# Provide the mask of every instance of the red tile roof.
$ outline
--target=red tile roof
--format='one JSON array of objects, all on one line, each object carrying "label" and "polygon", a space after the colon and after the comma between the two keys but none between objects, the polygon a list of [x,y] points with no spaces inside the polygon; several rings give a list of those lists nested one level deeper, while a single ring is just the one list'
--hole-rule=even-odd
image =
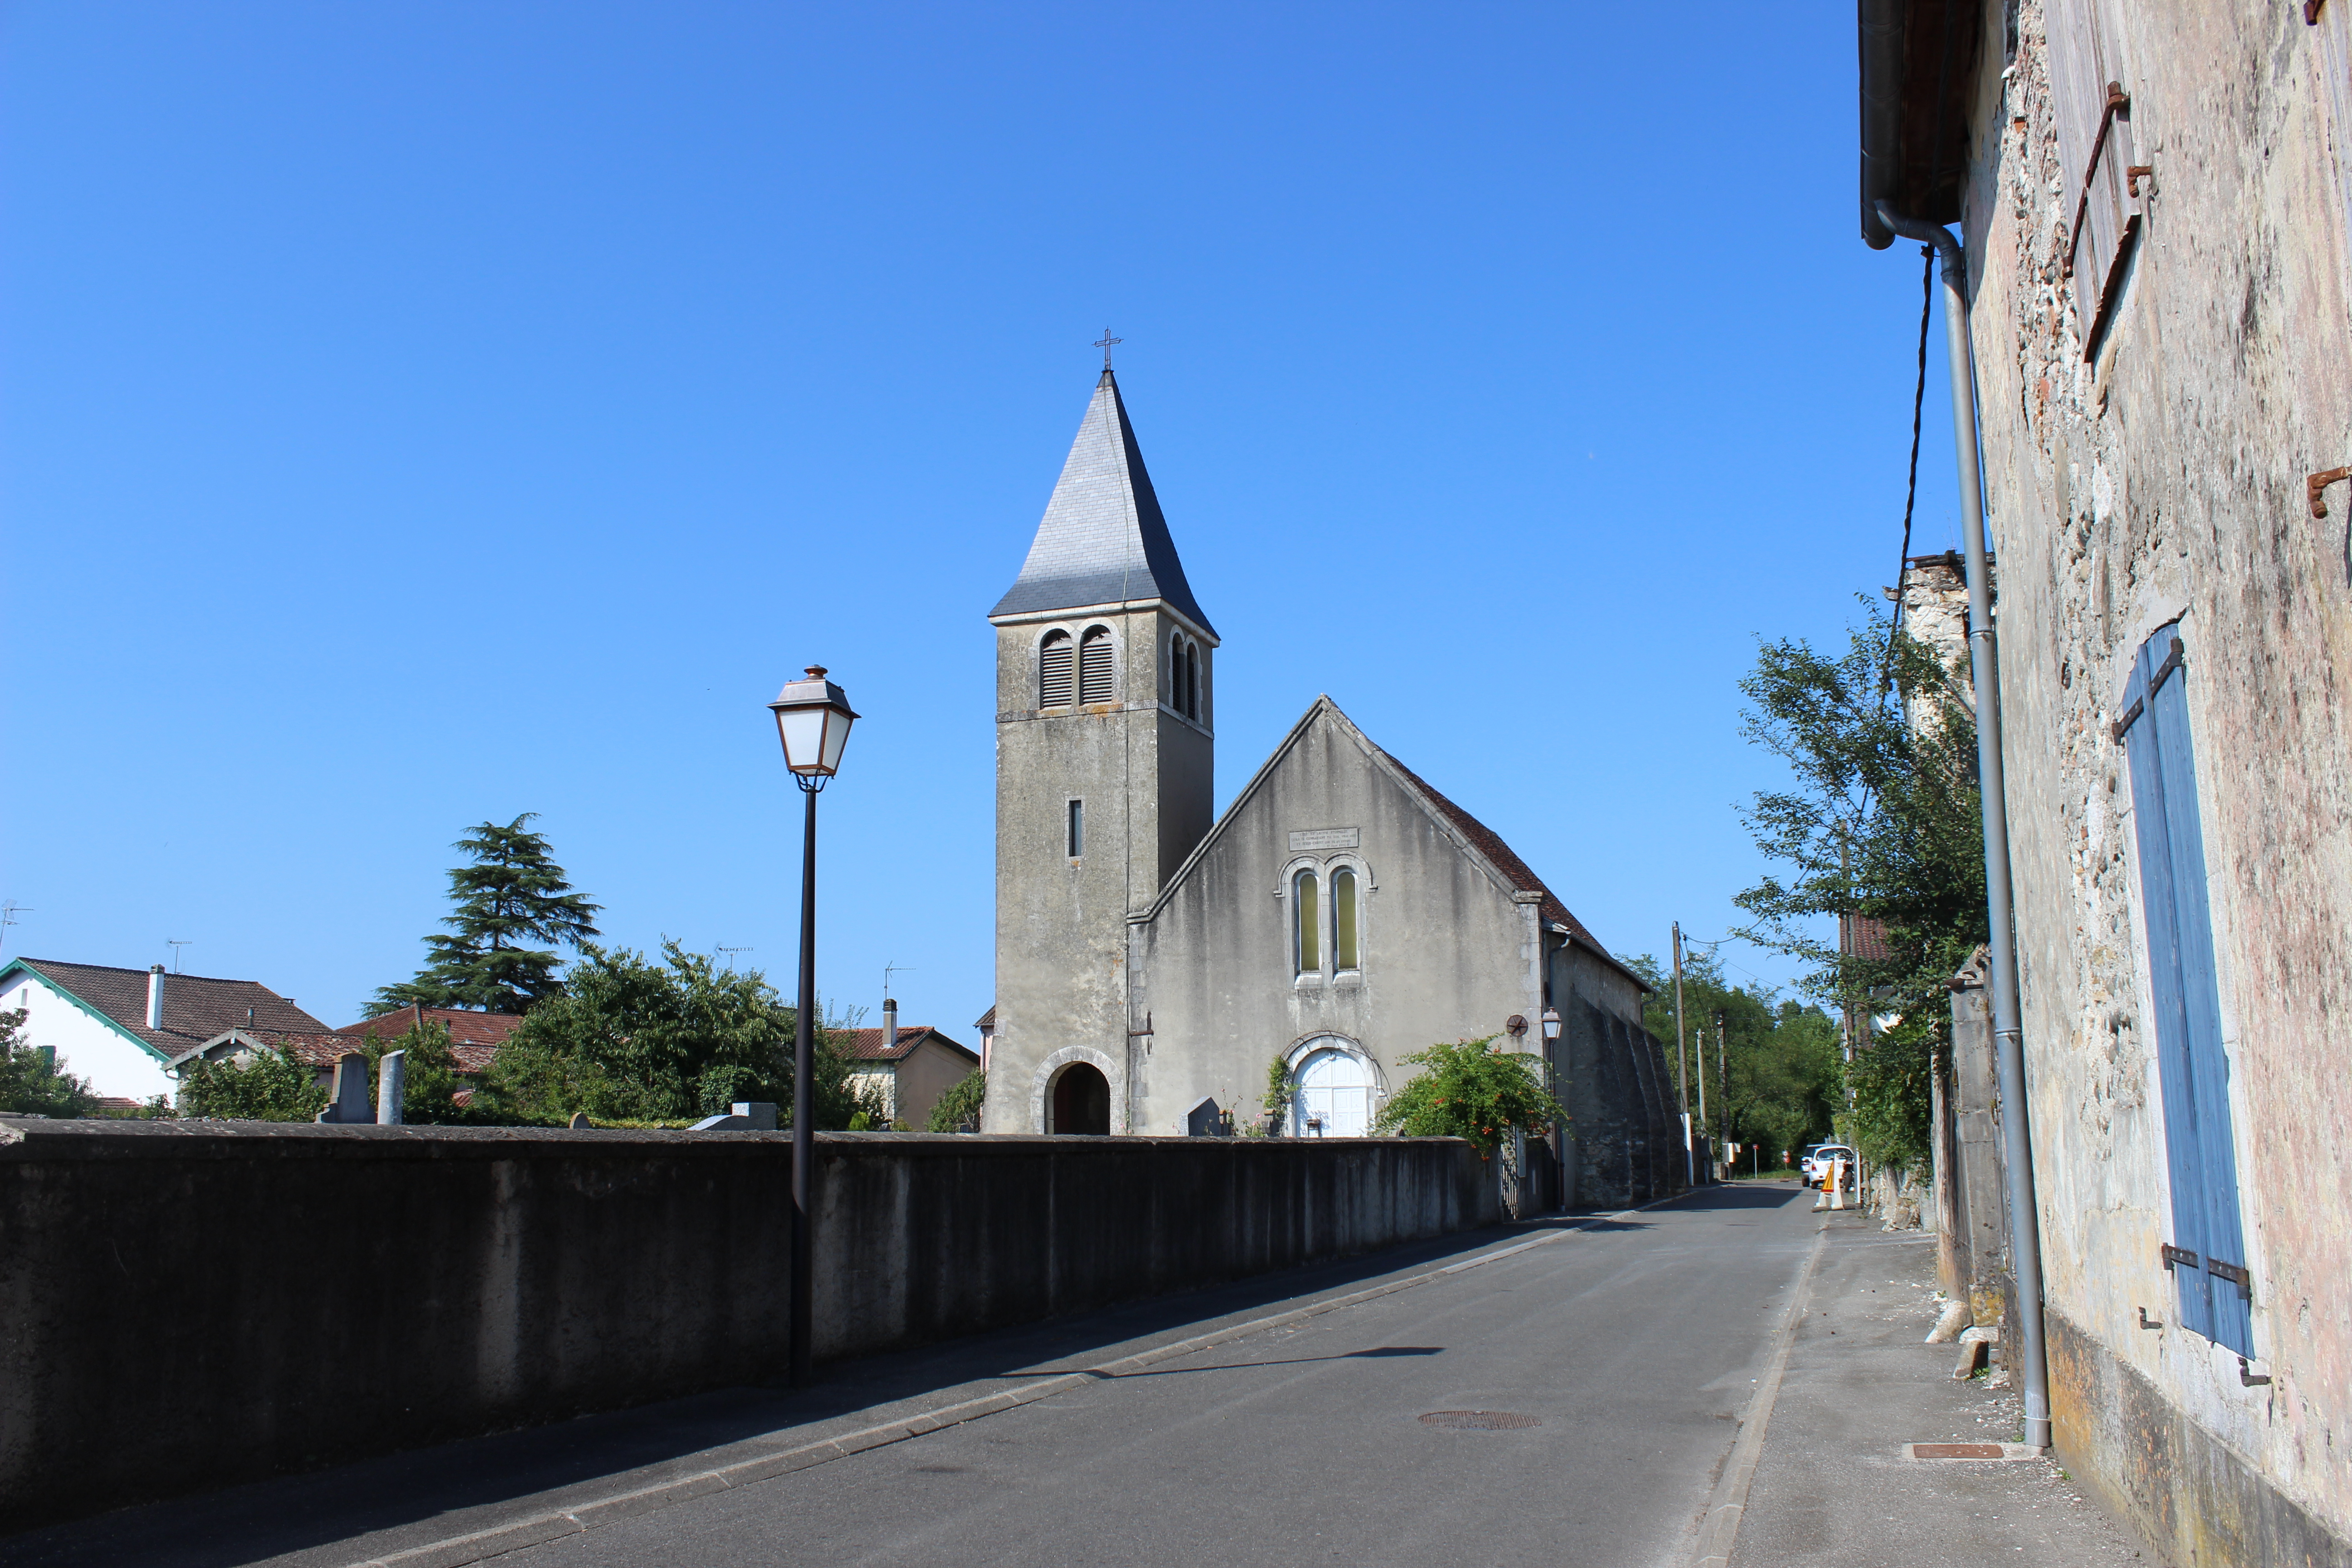
[{"label": "red tile roof", "polygon": [[388,1041],[421,1023],[439,1024],[447,1030],[454,1047],[478,1046],[488,1048],[493,1054],[521,1024],[522,1015],[488,1013],[475,1010],[413,1005],[367,1018],[332,1031],[354,1040],[372,1033]]},{"label": "red tile roof", "polygon": [[865,1061],[896,1061],[904,1059],[924,1042],[926,1036],[978,1063],[979,1054],[929,1026],[899,1026],[895,1045],[884,1045],[884,1031],[878,1027],[834,1032],[832,1037],[850,1059]]},{"label": "red tile roof", "polygon": [[1842,953],[1874,962],[1888,962],[1895,956],[1888,944],[1885,922],[1874,918],[1849,914],[1841,920],[1840,948]]},{"label": "red tile roof", "polygon": [[172,973],[165,974],[161,1029],[145,1028],[150,971],[28,959],[17,961],[169,1057],[177,1057],[227,1030],[253,1026],[257,1030],[325,1031],[329,1026],[257,982]]}]

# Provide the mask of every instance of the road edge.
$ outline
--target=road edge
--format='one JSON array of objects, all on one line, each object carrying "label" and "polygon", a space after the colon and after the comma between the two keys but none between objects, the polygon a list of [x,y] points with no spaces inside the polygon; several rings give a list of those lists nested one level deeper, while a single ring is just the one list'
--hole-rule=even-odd
[{"label": "road edge", "polygon": [[1812,1278],[1825,1248],[1827,1226],[1819,1228],[1794,1286],[1791,1300],[1770,1362],[1759,1384],[1723,1473],[1711,1495],[1697,1534],[1693,1568],[1727,1568],[1761,1452],[1765,1436],[1794,1343],[1796,1331],[1806,1313]]}]

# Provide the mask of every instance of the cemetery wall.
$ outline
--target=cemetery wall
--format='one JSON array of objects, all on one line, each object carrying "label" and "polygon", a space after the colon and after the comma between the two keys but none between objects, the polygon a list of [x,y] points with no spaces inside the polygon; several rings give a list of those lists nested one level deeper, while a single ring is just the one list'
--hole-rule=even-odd
[{"label": "cemetery wall", "polygon": [[[789,1283],[789,1134],[197,1123],[84,1123],[0,1121],[0,1531],[457,1437],[776,1377],[784,1366]],[[1284,1141],[821,1134],[814,1333],[820,1359],[877,1352],[1468,1229],[1496,1218],[1494,1186],[1476,1154],[1457,1140]]]}]

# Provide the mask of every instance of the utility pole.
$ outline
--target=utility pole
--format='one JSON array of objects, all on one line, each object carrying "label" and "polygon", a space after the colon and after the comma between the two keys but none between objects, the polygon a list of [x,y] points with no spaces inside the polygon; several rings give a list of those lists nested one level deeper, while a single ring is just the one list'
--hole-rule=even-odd
[{"label": "utility pole", "polygon": [[1709,1171],[1711,1178],[1713,1173],[1712,1146],[1706,1110],[1705,1057],[1705,1030],[1703,1025],[1695,1037],[1696,1060],[1697,1085],[1697,1139],[1709,1141],[1710,1145]]},{"label": "utility pole", "polygon": [[1683,985],[1683,939],[1678,921],[1673,924],[1673,954],[1675,1020],[1677,1035],[1677,1080],[1685,1150],[1686,1184],[1696,1186],[1696,1175],[1690,1142],[1689,1097],[1686,1065]]}]

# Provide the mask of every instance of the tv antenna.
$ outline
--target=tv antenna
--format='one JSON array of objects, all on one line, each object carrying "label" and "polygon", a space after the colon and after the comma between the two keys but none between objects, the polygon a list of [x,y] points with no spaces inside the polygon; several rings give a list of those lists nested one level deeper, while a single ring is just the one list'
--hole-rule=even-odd
[{"label": "tv antenna", "polygon": [[0,942],[4,942],[5,928],[19,922],[16,918],[20,913],[30,912],[28,908],[11,900],[0,904]]},{"label": "tv antenna", "polygon": [[751,945],[739,945],[717,944],[716,951],[730,955],[727,961],[728,969],[731,972],[733,968],[733,954],[744,952],[756,951]]},{"label": "tv antenna", "polygon": [[167,939],[167,945],[173,948],[173,973],[180,973],[180,950],[185,946],[193,944],[193,939],[184,940]]}]

